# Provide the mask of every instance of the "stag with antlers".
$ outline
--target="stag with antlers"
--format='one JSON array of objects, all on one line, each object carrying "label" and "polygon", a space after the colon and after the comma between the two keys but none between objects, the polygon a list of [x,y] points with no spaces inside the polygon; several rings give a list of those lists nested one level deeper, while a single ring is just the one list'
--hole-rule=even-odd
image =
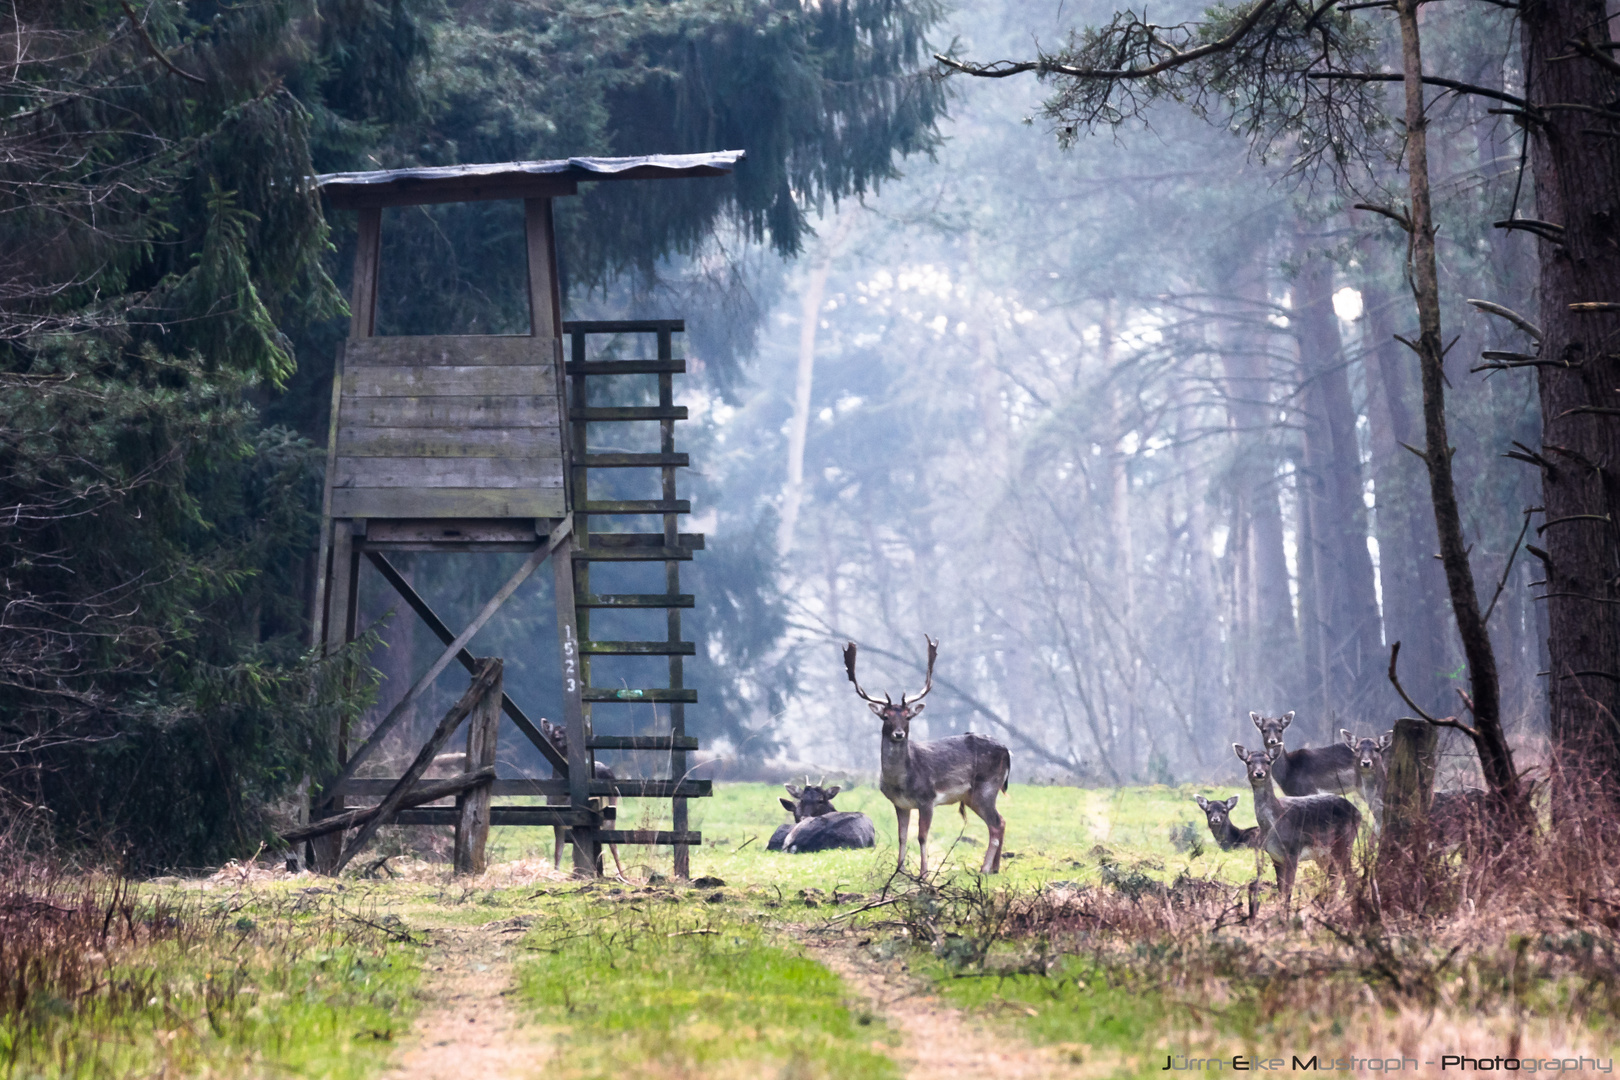
[{"label": "stag with antlers", "polygon": [[856,677],[857,644],[849,642],[843,652],[847,675],[859,696],[883,722],[880,761],[880,789],[895,807],[898,822],[899,868],[904,869],[911,810],[917,810],[921,874],[928,873],[927,841],[935,805],[958,803],[964,820],[969,807],[987,824],[989,836],[981,873],[999,872],[1006,823],[996,808],[997,794],[1006,791],[1010,766],[1010,750],[994,740],[972,733],[925,742],[914,742],[910,737],[910,721],[923,710],[922,700],[931,690],[938,642],[925,636],[928,646],[927,674],[924,688],[914,697],[905,694],[897,705],[885,691],[882,701],[864,693]]}]

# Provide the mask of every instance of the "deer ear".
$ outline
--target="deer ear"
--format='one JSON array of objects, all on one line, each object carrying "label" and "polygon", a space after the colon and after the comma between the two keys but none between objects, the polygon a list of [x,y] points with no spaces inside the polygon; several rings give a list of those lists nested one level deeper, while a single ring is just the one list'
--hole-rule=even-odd
[{"label": "deer ear", "polygon": [[790,784],[784,784],[785,789],[792,798],[796,800],[802,798],[803,793],[803,789]]},{"label": "deer ear", "polygon": [[1207,811],[1209,804],[1206,798],[1201,795],[1194,795],[1195,802],[1200,806],[1200,808]]},{"label": "deer ear", "polygon": [[1248,755],[1244,745],[1234,743],[1233,747],[1235,754],[1239,760],[1247,763]]},{"label": "deer ear", "polygon": [[836,785],[825,790],[825,799],[829,801],[837,795],[841,789],[841,786]]},{"label": "deer ear", "polygon": [[1393,742],[1393,731],[1386,733],[1379,737],[1378,742],[1378,746],[1381,751],[1389,749]]},{"label": "deer ear", "polygon": [[1226,800],[1226,806],[1228,812],[1229,812],[1236,807],[1240,800],[1240,795],[1235,795]]},{"label": "deer ear", "polygon": [[916,703],[908,708],[908,717],[914,717],[922,712],[925,707],[924,703]]},{"label": "deer ear", "polygon": [[797,813],[797,808],[794,802],[788,799],[779,797],[779,801],[784,808],[790,813]]},{"label": "deer ear", "polygon": [[1288,727],[1295,715],[1294,711],[1290,710],[1281,717],[1282,728]]},{"label": "deer ear", "polygon": [[869,702],[868,705],[873,714],[881,716],[883,706],[874,702]]},{"label": "deer ear", "polygon": [[1256,726],[1257,730],[1261,725],[1263,718],[1257,713],[1252,710],[1249,714],[1252,722]]},{"label": "deer ear", "polygon": [[1350,749],[1355,749],[1356,745],[1356,741],[1351,732],[1345,729],[1341,729],[1340,734],[1343,741]]}]

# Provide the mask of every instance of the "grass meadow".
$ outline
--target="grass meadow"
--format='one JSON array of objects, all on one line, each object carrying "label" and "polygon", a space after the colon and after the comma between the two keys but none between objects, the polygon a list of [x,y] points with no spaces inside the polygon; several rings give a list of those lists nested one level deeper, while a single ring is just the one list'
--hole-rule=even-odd
[{"label": "grass meadow", "polygon": [[[980,878],[984,825],[940,812],[933,847],[942,864],[928,879],[894,874],[894,813],[875,787],[853,785],[836,802],[875,818],[876,849],[793,856],[763,850],[771,831],[786,819],[777,785],[725,783],[690,808],[705,843],[692,853],[692,882],[671,881],[668,849],[622,848],[627,876],[584,883],[550,872],[550,830],[496,829],[488,875],[454,879],[443,866],[400,858],[338,881],[269,871],[222,873],[205,882],[9,878],[0,946],[0,1077],[371,1076],[384,1070],[444,958],[433,942],[448,927],[500,929],[513,952],[511,1004],[543,1034],[547,1049],[535,1066],[548,1077],[872,1078],[904,1076],[906,1030],[874,1002],[863,971],[955,1008],[1014,1045],[1037,1048],[1056,1076],[1142,1077],[1185,1060],[1316,1061],[1319,1071],[1403,1071],[1435,1076],[1445,1055],[1612,1062],[1620,1033],[1613,861],[1576,864],[1562,848],[1532,864],[1442,873],[1423,912],[1396,911],[1359,883],[1328,893],[1314,869],[1303,872],[1291,912],[1265,887],[1251,898],[1254,854],[1215,849],[1192,795],[1242,795],[1237,822],[1253,821],[1247,790],[1157,786],[1104,790],[1015,785],[1001,804],[1010,824],[1003,875]],[[662,824],[633,801],[619,809],[623,827]]]}]

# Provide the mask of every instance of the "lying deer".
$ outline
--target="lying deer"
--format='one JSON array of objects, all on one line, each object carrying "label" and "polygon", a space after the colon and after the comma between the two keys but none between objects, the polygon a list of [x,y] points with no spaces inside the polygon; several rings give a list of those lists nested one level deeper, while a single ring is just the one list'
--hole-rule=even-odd
[{"label": "lying deer", "polygon": [[1274,779],[1285,795],[1298,797],[1319,793],[1343,795],[1356,790],[1358,782],[1353,754],[1349,748],[1341,744],[1315,748],[1304,748],[1290,752],[1283,748],[1283,734],[1296,714],[1290,711],[1277,718],[1266,718],[1254,712],[1250,713],[1251,720],[1261,733],[1265,750],[1277,749],[1278,755],[1273,772]]},{"label": "lying deer", "polygon": [[1356,738],[1347,730],[1341,729],[1340,735],[1351,752],[1357,772],[1358,788],[1369,808],[1373,832],[1381,830],[1383,822],[1383,796],[1387,775],[1384,754],[1393,743],[1393,730],[1377,738]]},{"label": "lying deer", "polygon": [[920,873],[927,874],[927,841],[935,805],[958,803],[964,818],[969,807],[988,825],[989,839],[980,873],[999,873],[1006,823],[995,807],[998,793],[1007,791],[1010,762],[1010,750],[994,740],[971,733],[922,743],[910,740],[910,721],[924,709],[921,701],[931,690],[938,642],[925,636],[929,648],[925,688],[913,698],[903,694],[901,703],[893,703],[886,691],[882,702],[864,693],[856,677],[857,646],[852,641],[843,649],[846,672],[858,695],[882,721],[880,760],[880,789],[896,808],[899,844],[898,869],[904,868],[911,810],[917,810]]},{"label": "lying deer", "polygon": [[[542,732],[565,759],[568,753],[567,729],[542,717],[540,724]],[[564,845],[567,840],[568,830],[561,826],[554,826],[555,845],[554,852],[554,867],[560,870]],[[600,762],[593,761],[593,778],[613,781],[616,777],[611,768]],[[623,877],[623,870],[616,844],[609,844],[618,875]],[[570,800],[567,795],[547,796],[547,805],[567,804]],[[618,806],[618,795],[606,796],[606,805]],[[602,803],[602,797],[594,797],[589,801],[594,805]]]},{"label": "lying deer", "polygon": [[811,853],[828,850],[869,848],[875,845],[875,826],[865,813],[837,811],[831,801],[840,791],[839,785],[828,788],[808,784],[802,788],[786,785],[790,798],[779,799],[781,803],[794,817],[794,822],[779,826],[768,843],[767,850],[777,850],[789,853]]},{"label": "lying deer", "polygon": [[1259,845],[1260,830],[1259,826],[1239,828],[1231,822],[1230,813],[1238,804],[1240,796],[1235,795],[1226,800],[1209,800],[1200,794],[1193,797],[1204,813],[1211,832],[1221,850],[1232,850],[1242,847],[1255,847]]},{"label": "lying deer", "polygon": [[1300,797],[1278,796],[1272,786],[1272,763],[1280,757],[1279,749],[1247,751],[1241,744],[1233,744],[1237,757],[1245,763],[1261,832],[1260,847],[1273,861],[1285,908],[1291,904],[1292,887],[1300,860],[1313,860],[1325,865],[1330,880],[1338,874],[1349,877],[1353,844],[1359,831],[1361,815],[1354,805],[1337,794],[1314,794]]}]

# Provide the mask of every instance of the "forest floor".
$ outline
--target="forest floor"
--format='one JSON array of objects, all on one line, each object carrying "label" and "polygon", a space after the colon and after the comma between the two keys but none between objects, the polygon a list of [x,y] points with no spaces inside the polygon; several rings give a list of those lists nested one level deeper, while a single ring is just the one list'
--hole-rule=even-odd
[{"label": "forest floor", "polygon": [[893,814],[874,789],[858,787],[837,797],[841,808],[866,810],[878,823],[878,848],[795,857],[761,850],[782,814],[770,785],[728,784],[691,807],[706,844],[692,853],[693,881],[668,878],[668,850],[624,849],[625,877],[580,882],[550,869],[550,831],[496,830],[489,873],[456,879],[442,865],[400,854],[338,880],[233,866],[204,881],[157,880],[135,891],[128,940],[96,949],[89,982],[0,1019],[0,1076],[384,1076],[398,1080],[539,1076],[897,1080],[901,1077],[1139,1077],[1171,1070],[1235,1071],[1234,1057],[1282,1071],[1384,1071],[1448,1076],[1445,1055],[1516,1058],[1535,1071],[1605,1071],[1620,1044],[1616,921],[1536,904],[1494,907],[1463,897],[1444,918],[1370,927],[1346,895],[1316,896],[1322,882],[1309,870],[1288,913],[1267,889],[1257,918],[1246,917],[1253,853],[1214,850],[1189,788],[1075,789],[1015,786],[1006,801],[1011,851],[1000,878],[979,878],[983,824],[936,817],[941,873],[925,882],[894,874]]}]

